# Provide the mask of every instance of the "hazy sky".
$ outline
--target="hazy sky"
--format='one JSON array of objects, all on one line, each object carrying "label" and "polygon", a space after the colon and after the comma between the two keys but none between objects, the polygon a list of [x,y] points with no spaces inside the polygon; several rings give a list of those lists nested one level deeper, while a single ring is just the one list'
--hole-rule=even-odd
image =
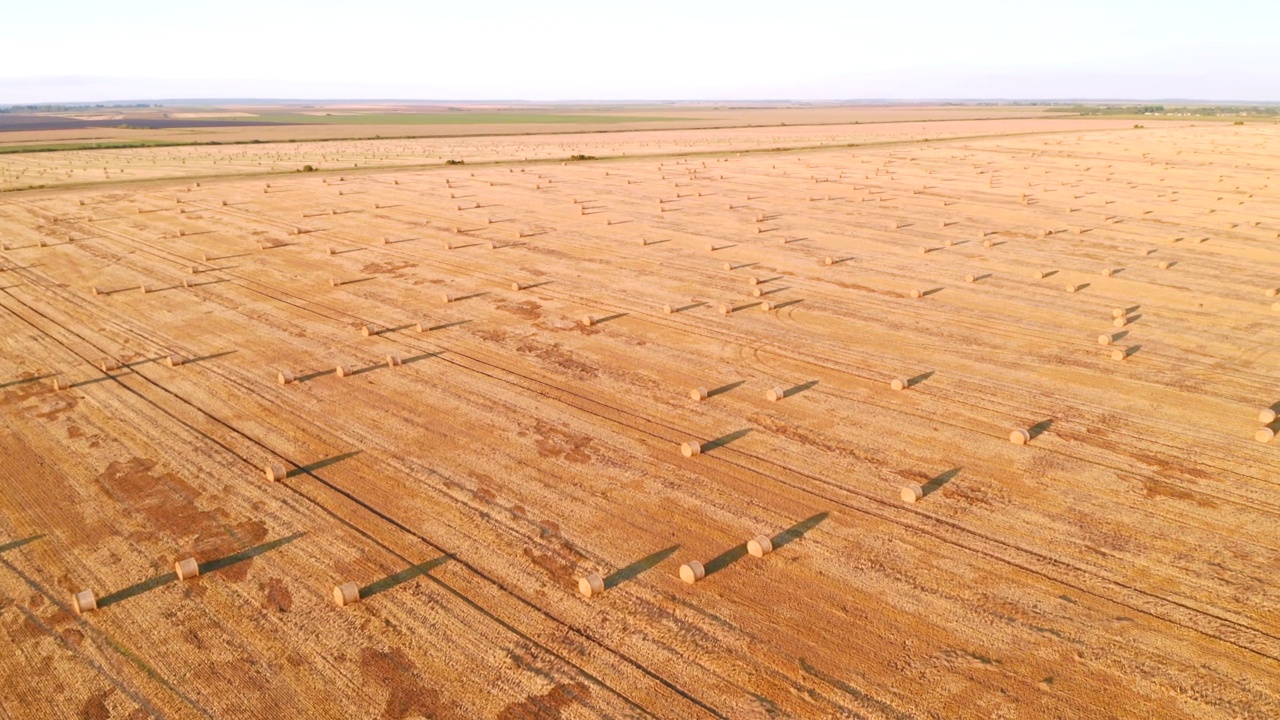
[{"label": "hazy sky", "polygon": [[645,2],[456,0],[445,4],[428,0],[228,0],[196,3],[142,0],[13,0],[0,13],[0,103],[176,98],[377,98],[565,100],[569,99],[1148,98],[1280,100],[1280,0],[879,0],[875,2],[649,0]]}]

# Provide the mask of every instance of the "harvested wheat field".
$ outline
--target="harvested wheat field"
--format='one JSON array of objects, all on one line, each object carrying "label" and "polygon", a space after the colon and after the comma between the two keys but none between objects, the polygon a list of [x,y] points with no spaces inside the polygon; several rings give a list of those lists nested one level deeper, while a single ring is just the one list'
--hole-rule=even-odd
[{"label": "harvested wheat field", "polygon": [[319,147],[173,148],[4,157],[8,182],[74,176],[72,186],[0,194],[0,639],[0,714],[12,717],[468,717],[1273,718],[1280,714],[1280,539],[1280,424],[1265,412],[1280,409],[1280,126],[1069,120],[958,121],[952,140],[935,126],[646,131],[631,135],[342,143],[331,147],[351,168],[247,177],[254,162],[298,163]]}]

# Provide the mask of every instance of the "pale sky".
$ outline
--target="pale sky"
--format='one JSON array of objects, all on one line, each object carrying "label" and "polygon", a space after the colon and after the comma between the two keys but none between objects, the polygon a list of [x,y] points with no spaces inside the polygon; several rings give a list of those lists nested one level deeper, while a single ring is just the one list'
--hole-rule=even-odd
[{"label": "pale sky", "polygon": [[613,100],[854,99],[1129,99],[1280,100],[1280,0],[881,0],[877,2],[669,0],[639,2],[464,0],[446,3],[423,0],[231,0],[191,3],[174,0],[10,0],[0,12],[0,103],[19,103],[197,98]]}]

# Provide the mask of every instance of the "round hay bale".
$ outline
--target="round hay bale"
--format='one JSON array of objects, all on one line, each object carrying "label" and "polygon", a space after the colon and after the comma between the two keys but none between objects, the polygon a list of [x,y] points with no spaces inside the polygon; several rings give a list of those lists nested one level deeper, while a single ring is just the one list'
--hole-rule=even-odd
[{"label": "round hay bale", "polygon": [[761,289],[757,287],[752,289],[750,293],[751,296],[757,298],[762,297],[763,293]]},{"label": "round hay bale", "polygon": [[1274,409],[1266,408],[1258,412],[1258,421],[1264,424],[1269,424],[1273,422],[1277,419],[1277,413]]},{"label": "round hay bale", "polygon": [[823,265],[830,266],[834,264],[834,258],[828,256],[823,258]]},{"label": "round hay bale", "polygon": [[1115,361],[1122,361],[1126,359],[1127,355],[1127,351],[1121,348],[1117,348],[1112,351],[1111,355],[1111,359]]},{"label": "round hay bale", "polygon": [[1111,277],[1114,271],[1110,268],[1106,268],[1101,271],[1101,275],[1104,277]]},{"label": "round hay bale", "polygon": [[360,327],[360,332],[363,337],[368,337],[374,334],[374,330],[372,326],[367,324],[362,324]]},{"label": "round hay bale", "polygon": [[119,369],[120,365],[118,361],[110,358],[105,358],[99,361],[99,367],[104,372],[111,372]]},{"label": "round hay bale", "polygon": [[900,496],[903,502],[910,503],[914,503],[923,498],[923,488],[918,484],[913,483],[905,486],[900,489]]},{"label": "round hay bale", "polygon": [[166,356],[163,361],[166,367],[175,368],[184,364],[185,360],[182,356],[172,354]]},{"label": "round hay bale", "polygon": [[747,283],[751,286],[755,286],[759,284],[759,278],[753,276],[748,278]]},{"label": "round hay bale", "polygon": [[103,291],[97,286],[92,286],[91,291],[92,295],[97,296],[103,294]]},{"label": "round hay bale", "polygon": [[764,535],[758,535],[747,542],[747,550],[750,555],[754,557],[760,558],[773,551],[773,544],[770,538]]},{"label": "round hay bale", "polygon": [[1109,334],[1103,334],[1098,336],[1098,344],[1104,346],[1108,346],[1112,344],[1113,340],[1113,336]]},{"label": "round hay bale", "polygon": [[728,262],[724,262],[722,266],[723,270],[728,271],[732,271],[734,268],[732,264]]},{"label": "round hay bale", "polygon": [[717,308],[718,313],[722,315],[731,315],[732,309],[728,304],[720,303]]},{"label": "round hay bale", "polygon": [[988,239],[987,240],[983,240],[983,247],[988,248],[994,247],[993,246],[993,241],[992,241]]},{"label": "round hay bale", "polygon": [[681,444],[681,453],[684,457],[689,458],[699,455],[701,452],[701,444],[695,441],[688,441]]},{"label": "round hay bale", "polygon": [[148,285],[144,284],[143,284],[139,286],[139,290],[140,290],[142,294],[146,294],[150,292]]},{"label": "round hay bale", "polygon": [[339,378],[345,378],[351,376],[352,370],[349,365],[338,364],[335,368],[335,375]]},{"label": "round hay bale", "polygon": [[67,380],[60,377],[55,377],[53,380],[53,384],[54,390],[59,392],[67,390],[70,386]]},{"label": "round hay bale", "polygon": [[1171,266],[1170,262],[1166,261],[1161,261],[1158,266],[1160,270],[1168,270]]},{"label": "round hay bale", "polygon": [[386,363],[389,368],[397,367],[402,365],[402,360],[398,354],[390,354],[386,356]]},{"label": "round hay bale", "polygon": [[691,561],[680,566],[679,573],[681,580],[688,584],[692,584],[705,577],[705,568],[699,561]]},{"label": "round hay bale", "polygon": [[765,395],[766,401],[775,402],[779,401],[785,397],[785,392],[780,386],[768,389]]},{"label": "round hay bale", "polygon": [[689,395],[692,400],[699,401],[707,400],[708,394],[708,390],[704,387],[697,387],[690,390]]},{"label": "round hay bale", "polygon": [[595,326],[597,319],[592,315],[588,314],[582,318],[582,324],[587,327]]},{"label": "round hay bale", "polygon": [[595,595],[603,593],[605,589],[603,579],[597,574],[592,573],[578,580],[578,591],[585,597],[589,598]]},{"label": "round hay bale", "polygon": [[1269,443],[1275,436],[1275,431],[1269,428],[1262,428],[1255,432],[1255,440],[1261,443]]},{"label": "round hay bale", "polygon": [[930,249],[926,246],[919,246],[918,251],[921,254],[926,254],[928,253]]},{"label": "round hay bale", "polygon": [[1045,271],[1035,271],[1033,274],[1033,278],[1038,280],[1040,279],[1044,279],[1045,275]]},{"label": "round hay bale", "polygon": [[896,378],[889,383],[892,390],[899,391],[906,389],[909,385],[907,379]]},{"label": "round hay bale", "polygon": [[944,245],[947,247],[953,247],[955,243],[953,239],[948,238],[944,241]]},{"label": "round hay bale", "polygon": [[200,572],[198,564],[194,558],[189,557],[175,562],[175,573],[179,580],[187,580],[199,576]]},{"label": "round hay bale", "polygon": [[335,254],[335,250],[333,247],[329,247],[327,248],[326,249],[326,255],[331,256]]},{"label": "round hay bale", "polygon": [[512,291],[521,291],[524,287],[518,282],[513,282],[509,285]]},{"label": "round hay bale", "polygon": [[294,373],[287,371],[281,371],[277,373],[277,381],[281,386],[293,383],[296,379]]},{"label": "round hay bale", "polygon": [[1015,429],[1009,433],[1009,439],[1013,444],[1020,445],[1026,445],[1031,439],[1030,432],[1025,429]]},{"label": "round hay bale", "polygon": [[77,615],[81,615],[87,612],[98,610],[97,602],[93,592],[86,589],[73,594],[72,599],[73,609]]},{"label": "round hay bale", "polygon": [[442,293],[441,298],[443,302],[447,304],[452,302],[455,300],[455,296],[451,293],[445,292],[447,293]]},{"label": "round hay bale", "polygon": [[329,283],[331,287],[335,287],[339,285],[340,284],[335,278],[331,277],[329,279]]},{"label": "round hay bale", "polygon": [[1280,289],[1274,288],[1268,288],[1265,292],[1266,297],[1273,298],[1280,294]]},{"label": "round hay bale", "polygon": [[970,274],[965,276],[965,281],[968,283],[973,283],[976,281],[976,277],[974,275]]},{"label": "round hay bale", "polygon": [[775,309],[775,305],[770,301],[765,300],[760,302],[760,308],[765,312],[769,312]]},{"label": "round hay bale", "polygon": [[1113,319],[1112,323],[1114,327],[1119,328],[1125,327],[1129,320],[1125,317],[1117,317]]},{"label": "round hay bale", "polygon": [[269,482],[279,482],[286,478],[287,474],[285,466],[279,462],[274,461],[268,463],[265,467],[265,475]]},{"label": "round hay bale", "polygon": [[359,587],[353,582],[347,582],[333,588],[332,596],[336,605],[342,607],[359,601]]},{"label": "round hay bale", "polygon": [[1121,308],[1115,308],[1111,310],[1111,316],[1114,318],[1122,318],[1127,315],[1127,311]]},{"label": "round hay bale", "polygon": [[923,297],[923,292],[918,289],[914,289],[910,291],[910,296],[917,299]]}]

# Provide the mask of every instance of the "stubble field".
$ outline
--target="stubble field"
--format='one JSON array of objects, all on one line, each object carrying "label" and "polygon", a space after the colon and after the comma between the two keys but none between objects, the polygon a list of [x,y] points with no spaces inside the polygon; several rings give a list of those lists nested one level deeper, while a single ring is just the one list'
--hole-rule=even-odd
[{"label": "stubble field", "polygon": [[[918,144],[896,124],[891,145],[820,147],[831,129],[795,129],[793,150],[764,131],[673,131],[573,138],[401,141],[403,166],[301,174],[217,177],[208,148],[102,151],[91,160],[120,168],[167,156],[172,171],[0,195],[0,638],[0,713],[15,717],[631,717],[998,717],[1269,718],[1280,714],[1280,601],[1271,579],[1279,568],[1280,441],[1257,442],[1260,409],[1280,407],[1280,317],[1267,290],[1280,287],[1280,131],[1275,127],[1004,120]],[[390,152],[373,141],[341,145],[349,160]],[[53,166],[82,160],[53,153],[0,158]],[[94,590],[99,609],[76,615],[71,592]],[[338,608],[331,591],[350,581],[362,599]],[[205,152],[198,182],[174,157]],[[172,564],[192,556],[200,577],[178,581]],[[577,581],[594,572],[606,590],[586,599]],[[677,570],[694,560],[707,574],[687,585]],[[754,558],[745,543],[763,534],[775,549]],[[562,163],[569,154],[614,155],[655,155]],[[271,483],[263,469],[276,462],[288,476]],[[914,483],[923,496],[909,504],[899,494]],[[480,166],[438,164],[455,153]]]}]

